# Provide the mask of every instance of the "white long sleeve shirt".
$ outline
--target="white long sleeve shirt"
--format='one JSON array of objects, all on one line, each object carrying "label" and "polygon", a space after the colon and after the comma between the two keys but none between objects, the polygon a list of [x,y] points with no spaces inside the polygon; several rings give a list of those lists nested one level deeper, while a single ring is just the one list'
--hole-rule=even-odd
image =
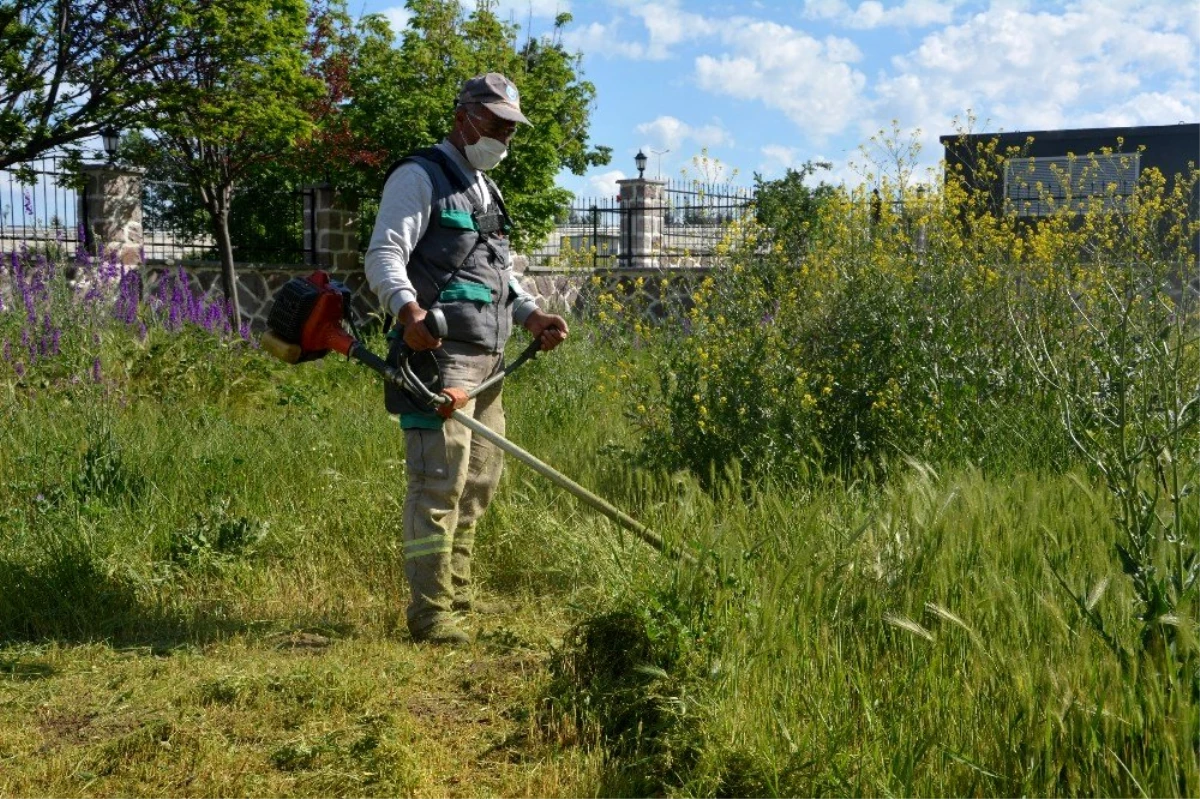
[{"label": "white long sleeve shirt", "polygon": [[[365,259],[365,277],[383,307],[395,317],[407,303],[417,301],[417,296],[406,268],[413,251],[426,231],[432,215],[433,185],[426,171],[418,164],[410,162],[399,166],[389,177],[384,187],[379,210]],[[484,211],[491,207],[491,197],[481,172],[474,169],[456,147],[444,140],[437,145],[462,172]],[[520,326],[537,306],[534,300],[513,278],[509,284],[514,296],[513,313],[514,321]]]}]

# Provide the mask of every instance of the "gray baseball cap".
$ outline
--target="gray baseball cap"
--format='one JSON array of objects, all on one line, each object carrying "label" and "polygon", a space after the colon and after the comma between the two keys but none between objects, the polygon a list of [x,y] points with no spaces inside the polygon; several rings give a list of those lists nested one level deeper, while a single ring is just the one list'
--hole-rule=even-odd
[{"label": "gray baseball cap", "polygon": [[493,72],[473,77],[465,81],[457,99],[457,104],[480,103],[501,119],[531,125],[530,121],[521,113],[519,102],[519,91],[513,83],[500,73]]}]

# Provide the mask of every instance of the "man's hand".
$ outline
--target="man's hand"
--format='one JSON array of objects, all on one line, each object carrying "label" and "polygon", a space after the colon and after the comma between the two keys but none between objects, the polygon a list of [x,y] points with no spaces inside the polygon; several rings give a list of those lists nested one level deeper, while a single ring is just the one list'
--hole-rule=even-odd
[{"label": "man's hand", "polygon": [[553,350],[567,338],[569,331],[566,321],[560,316],[543,312],[535,309],[526,319],[524,326],[534,337],[539,339],[543,351]]},{"label": "man's hand", "polygon": [[403,340],[411,350],[420,351],[441,348],[442,340],[433,336],[424,323],[427,312],[415,302],[410,302],[401,308],[398,317],[403,327]]}]

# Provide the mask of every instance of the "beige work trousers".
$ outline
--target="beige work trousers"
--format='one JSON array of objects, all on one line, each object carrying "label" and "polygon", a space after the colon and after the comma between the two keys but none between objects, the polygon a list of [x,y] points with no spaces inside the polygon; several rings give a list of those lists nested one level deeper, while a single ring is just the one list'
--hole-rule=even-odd
[{"label": "beige work trousers", "polygon": [[[453,602],[472,600],[471,564],[476,524],[490,503],[502,474],[503,453],[498,447],[451,419],[439,429],[406,428],[405,433],[408,484],[403,519],[405,570],[411,594],[407,612],[408,629],[415,635],[451,618]],[[444,386],[472,390],[495,372],[502,363],[502,355],[485,352],[479,348],[448,340],[436,354]],[[462,411],[501,435],[506,431],[500,383],[472,399]]]}]

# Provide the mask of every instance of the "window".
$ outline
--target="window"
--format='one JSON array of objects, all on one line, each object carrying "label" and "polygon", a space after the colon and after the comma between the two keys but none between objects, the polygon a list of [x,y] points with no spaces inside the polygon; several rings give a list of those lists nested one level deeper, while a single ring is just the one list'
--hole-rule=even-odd
[{"label": "window", "polygon": [[1096,155],[1011,158],[1005,163],[1004,194],[1007,206],[1021,216],[1046,216],[1067,206],[1080,213],[1093,205],[1098,197],[1104,211],[1122,210],[1134,191],[1140,170],[1140,154],[1117,153]]}]

